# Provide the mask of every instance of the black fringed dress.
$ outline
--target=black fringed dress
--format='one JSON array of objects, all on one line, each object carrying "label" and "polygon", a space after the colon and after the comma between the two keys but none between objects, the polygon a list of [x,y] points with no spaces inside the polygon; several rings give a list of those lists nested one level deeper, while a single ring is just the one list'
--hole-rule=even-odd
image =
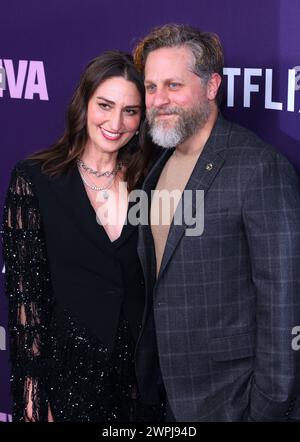
[{"label": "black fringed dress", "polygon": [[[111,243],[104,230],[98,223],[76,168],[64,177],[51,179],[44,175],[39,164],[24,161],[17,164],[12,174],[6,199],[2,232],[6,280],[6,290],[9,300],[10,355],[12,370],[13,421],[47,421],[49,406],[55,421],[104,421],[108,422],[125,421],[155,421],[161,419],[162,406],[147,406],[142,403],[137,389],[134,365],[134,352],[141,325],[144,305],[144,283],[136,251],[137,241],[137,227],[124,225],[120,238]],[[28,400],[32,405],[32,413],[26,415]]]}]

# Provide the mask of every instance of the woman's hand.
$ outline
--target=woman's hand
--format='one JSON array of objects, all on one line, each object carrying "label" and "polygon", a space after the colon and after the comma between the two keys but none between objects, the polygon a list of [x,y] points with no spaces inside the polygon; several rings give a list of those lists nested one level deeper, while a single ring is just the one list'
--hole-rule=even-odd
[{"label": "woman's hand", "polygon": [[48,422],[54,422],[53,416],[51,411],[50,404],[48,404]]}]

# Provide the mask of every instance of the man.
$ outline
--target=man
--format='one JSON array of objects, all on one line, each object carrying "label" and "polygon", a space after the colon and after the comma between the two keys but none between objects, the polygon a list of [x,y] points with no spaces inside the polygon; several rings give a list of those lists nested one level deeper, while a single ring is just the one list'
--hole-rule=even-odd
[{"label": "man", "polygon": [[[223,119],[218,109],[223,66],[223,52],[218,36],[186,26],[172,24],[156,28],[138,44],[134,53],[136,66],[144,72],[149,132],[155,144],[165,148],[146,179],[143,189],[151,196],[150,225],[141,225],[139,252],[146,278],[148,305],[137,350],[137,372],[142,394],[150,400],[155,400],[155,383],[160,382],[159,367],[167,398],[167,420],[186,421],[273,421],[296,418],[300,376],[299,353],[292,342],[300,322],[300,188],[296,173],[286,159],[247,130]],[[163,223],[158,213],[162,208],[158,190],[171,192],[178,191],[182,197],[168,206],[169,222]],[[203,201],[195,194],[204,191],[204,229],[196,225],[203,208]],[[186,208],[193,211],[179,224],[180,216]],[[158,361],[156,357],[156,344],[158,349]]]}]

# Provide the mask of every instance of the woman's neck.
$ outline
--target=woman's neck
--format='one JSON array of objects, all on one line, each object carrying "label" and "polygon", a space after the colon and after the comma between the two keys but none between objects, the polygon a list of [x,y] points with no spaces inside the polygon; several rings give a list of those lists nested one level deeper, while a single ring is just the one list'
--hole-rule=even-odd
[{"label": "woman's neck", "polygon": [[114,169],[116,165],[117,161],[118,151],[110,153],[102,152],[91,146],[87,145],[82,155],[81,160],[85,163],[91,168],[100,171],[109,171]]}]

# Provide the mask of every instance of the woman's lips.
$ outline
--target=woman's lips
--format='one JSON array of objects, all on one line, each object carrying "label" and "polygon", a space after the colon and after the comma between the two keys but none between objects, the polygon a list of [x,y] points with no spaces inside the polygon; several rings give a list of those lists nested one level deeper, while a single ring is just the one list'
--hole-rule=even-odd
[{"label": "woman's lips", "polygon": [[100,127],[103,137],[111,141],[115,141],[120,139],[122,135],[122,133],[119,133],[111,132],[107,130],[102,127]]}]

